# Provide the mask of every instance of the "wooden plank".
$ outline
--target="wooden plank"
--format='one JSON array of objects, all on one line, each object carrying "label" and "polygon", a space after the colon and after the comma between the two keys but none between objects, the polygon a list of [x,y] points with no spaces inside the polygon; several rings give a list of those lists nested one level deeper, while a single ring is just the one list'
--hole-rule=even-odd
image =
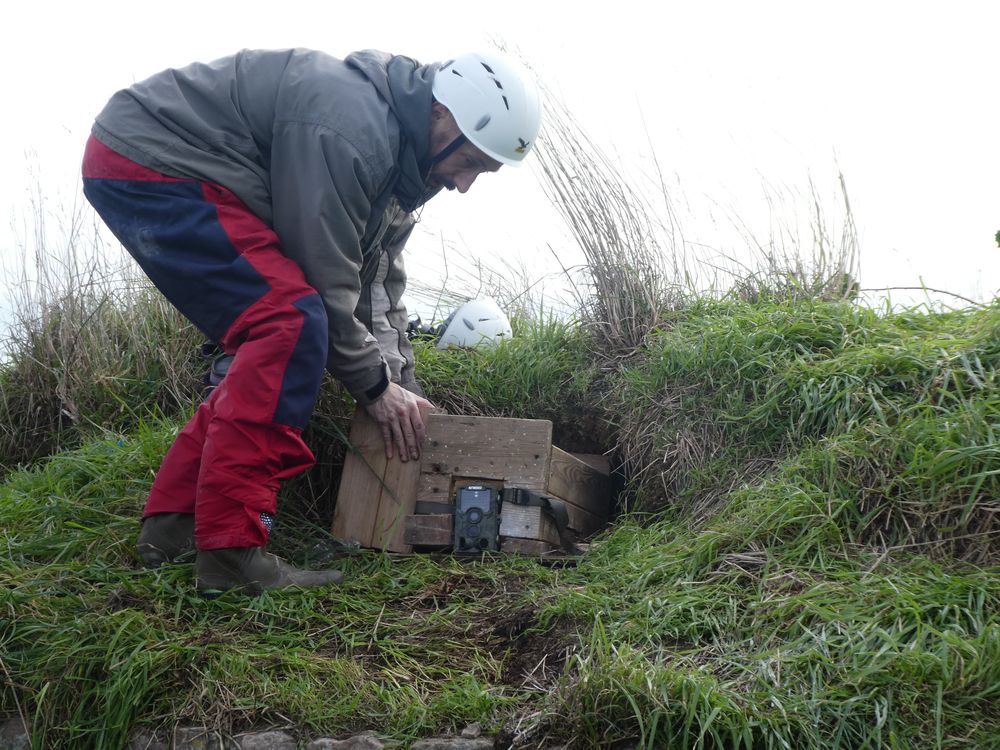
[{"label": "wooden plank", "polygon": [[387,464],[381,432],[377,425],[363,410],[359,409],[352,419],[349,438],[353,450],[347,454],[338,492],[338,497],[334,512],[332,535],[342,541],[367,547],[371,546],[375,520],[378,514],[381,487]]},{"label": "wooden plank", "polygon": [[607,518],[593,514],[561,498],[555,498],[564,502],[567,512],[569,528],[578,534],[583,536],[591,534],[603,528],[607,522]]},{"label": "wooden plank", "polygon": [[[380,428],[364,409],[358,409],[352,420],[349,438],[352,450],[346,456],[334,514],[332,534],[344,542],[355,542],[364,547],[375,547],[394,552],[411,552],[404,538],[404,517],[413,513],[420,470],[420,460],[403,462],[396,454],[392,459],[385,459],[385,447]],[[422,414],[426,423],[430,411],[425,410]]]},{"label": "wooden plank", "polygon": [[567,502],[566,506],[569,518],[569,528],[581,536],[586,536],[594,533],[604,528],[607,524],[607,518],[596,515]]},{"label": "wooden plank", "polygon": [[501,537],[542,540],[555,545],[559,545],[559,536],[558,531],[551,517],[539,506],[524,506],[511,503],[505,503],[501,511],[501,521],[499,533]]},{"label": "wooden plank", "polygon": [[450,474],[434,474],[421,471],[418,481],[417,492],[417,500],[424,500],[442,502],[452,502],[451,487],[451,483],[452,479]]},{"label": "wooden plank", "polygon": [[413,550],[405,540],[405,527],[404,520],[407,515],[413,514],[415,509],[417,484],[419,476],[419,461],[411,460],[404,463],[394,456],[387,463],[376,516],[374,521],[371,546],[391,552],[409,552]]},{"label": "wooden plank", "polygon": [[557,554],[561,554],[561,549],[557,546],[544,541],[514,538],[501,538],[500,549],[501,553],[514,554],[518,554],[536,557],[552,556]]},{"label": "wooden plank", "polygon": [[[559,542],[558,532],[554,522],[539,506],[521,506],[511,503],[507,503],[502,506],[501,515],[502,520],[500,531],[501,536],[544,539],[555,543]],[[563,500],[567,512],[569,529],[577,536],[587,536],[603,528],[606,524],[607,520],[586,511]]]},{"label": "wooden plank", "polygon": [[552,425],[549,420],[536,420],[457,416],[432,413],[428,420],[428,439],[421,460],[421,471],[427,474],[446,474],[502,480],[507,484],[543,491],[549,475],[549,468]]},{"label": "wooden plank", "polygon": [[475,477],[470,477],[435,474],[429,474],[421,472],[417,486],[417,499],[423,501],[429,501],[453,503],[456,491],[461,487],[473,485],[490,486],[495,487],[498,491],[503,489],[505,483],[501,480]]},{"label": "wooden plank", "polygon": [[600,473],[606,476],[610,476],[611,471],[609,458],[603,454],[595,454],[571,453],[571,455],[587,464]]},{"label": "wooden plank", "polygon": [[405,541],[412,546],[452,547],[453,542],[453,516],[448,514],[418,514],[405,517],[404,530]]},{"label": "wooden plank", "polygon": [[547,489],[549,493],[600,517],[607,517],[610,503],[610,479],[586,463],[555,446],[552,446],[550,469],[547,481]]},{"label": "wooden plank", "polygon": [[[407,553],[412,551],[412,547],[405,541],[405,517],[414,513],[420,472],[420,460],[401,461],[398,455],[398,451],[394,451],[394,457],[387,461],[385,473],[383,479],[377,514],[373,526],[371,546],[386,551]],[[425,423],[430,415],[430,407],[421,409],[421,416]]]}]

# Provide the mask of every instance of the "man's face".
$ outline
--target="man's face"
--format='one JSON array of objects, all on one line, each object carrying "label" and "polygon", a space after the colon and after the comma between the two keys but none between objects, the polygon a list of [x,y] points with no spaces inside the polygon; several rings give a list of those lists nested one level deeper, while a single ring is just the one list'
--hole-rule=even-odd
[{"label": "man's face", "polygon": [[471,143],[466,142],[458,149],[432,168],[428,180],[428,185],[434,189],[443,188],[464,193],[468,190],[479,175],[488,172],[496,172],[502,164],[483,153]]},{"label": "man's face", "polygon": [[[497,172],[502,163],[486,155],[470,142],[465,142],[461,147],[433,167],[428,177],[428,186],[433,189],[444,188],[450,190],[457,190],[461,193],[466,193],[477,177],[484,172]],[[435,102],[433,106],[431,136],[431,154],[439,153],[462,134],[450,112],[439,103]]]}]

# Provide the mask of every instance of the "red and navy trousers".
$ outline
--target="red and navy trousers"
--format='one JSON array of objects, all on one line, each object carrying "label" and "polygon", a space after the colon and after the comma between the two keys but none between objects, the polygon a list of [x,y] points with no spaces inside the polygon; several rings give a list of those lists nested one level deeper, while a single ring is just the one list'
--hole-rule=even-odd
[{"label": "red and navy trousers", "polygon": [[190,321],[234,359],[227,374],[179,434],[156,473],[143,516],[164,512],[195,513],[195,542],[199,549],[264,546],[275,518],[279,483],[313,466],[314,456],[301,438],[318,396],[327,356],[328,323],[324,306],[296,263],[282,254],[278,235],[228,190],[213,183],[167,176],[144,167],[111,150],[92,136],[87,144],[83,164],[84,193],[97,212],[163,295]]}]

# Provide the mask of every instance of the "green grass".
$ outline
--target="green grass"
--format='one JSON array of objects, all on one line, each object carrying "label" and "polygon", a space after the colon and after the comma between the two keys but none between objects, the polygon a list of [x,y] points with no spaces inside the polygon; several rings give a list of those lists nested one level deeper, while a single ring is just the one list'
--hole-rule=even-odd
[{"label": "green grass", "polygon": [[603,571],[604,582],[556,600],[551,613],[594,622],[593,633],[557,692],[564,721],[573,722],[586,747],[639,736],[643,747],[968,747],[963,738],[979,734],[977,746],[995,746],[999,717],[994,707],[1000,687],[998,669],[1000,582],[994,571],[938,565],[920,557],[899,555],[888,560],[858,547],[826,560],[822,569],[778,548],[765,553],[752,538],[719,550],[719,529],[709,528],[697,533],[668,522],[648,528],[623,527],[590,557],[579,573]]},{"label": "green grass", "polygon": [[499,685],[511,621],[516,631],[532,621],[531,588],[555,576],[547,569],[516,559],[494,565],[419,558],[394,563],[375,553],[345,559],[348,585],[320,593],[271,595],[249,600],[234,596],[208,602],[195,593],[189,564],[154,572],[138,569],[133,549],[139,514],[153,471],[175,430],[149,427],[129,439],[110,438],[59,456],[33,470],[16,473],[0,490],[5,515],[0,597],[3,666],[20,694],[5,690],[4,711],[29,706],[39,747],[119,747],[136,720],[172,721],[175,716],[234,728],[293,715],[317,731],[373,727],[400,737],[415,737],[441,725],[460,729],[463,721],[490,723],[524,692],[518,685]]},{"label": "green grass", "polygon": [[[371,729],[394,745],[476,721],[516,747],[771,748],[1000,748],[1000,573],[997,550],[1000,403],[994,386],[1000,355],[1000,308],[944,314],[914,311],[880,315],[842,303],[700,301],[671,313],[631,356],[603,360],[577,326],[549,323],[526,327],[515,341],[490,353],[418,349],[419,371],[431,399],[457,412],[551,418],[561,447],[615,447],[632,480],[625,496],[629,510],[575,568],[551,568],[511,557],[462,562],[442,555],[395,559],[367,552],[340,559],[348,583],[332,590],[204,601],[195,592],[190,564],[149,572],[138,567],[133,548],[146,491],[183,415],[144,415],[120,434],[109,433],[9,475],[0,487],[0,675],[0,712],[28,718],[37,748],[119,748],[135,727],[202,723],[228,732],[291,722],[306,736]],[[349,402],[329,388],[309,435],[320,465],[286,488],[273,544],[277,552],[302,563],[329,525],[330,498],[339,473]]]}]

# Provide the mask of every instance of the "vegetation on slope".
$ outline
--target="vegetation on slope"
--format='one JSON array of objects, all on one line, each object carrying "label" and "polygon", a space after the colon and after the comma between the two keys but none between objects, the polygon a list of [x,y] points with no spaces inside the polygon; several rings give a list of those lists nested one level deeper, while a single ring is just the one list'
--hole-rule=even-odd
[{"label": "vegetation on slope", "polygon": [[[204,601],[195,594],[189,563],[154,572],[140,570],[133,549],[140,509],[155,468],[182,419],[171,415],[95,440],[9,475],[0,492],[5,553],[0,561],[3,712],[25,716],[40,747],[117,747],[136,724],[206,723],[230,730],[291,721],[305,733],[370,729],[400,741],[479,721],[517,748],[567,741],[571,747],[599,747],[629,740],[643,747],[996,747],[1000,736],[1000,579],[996,571],[997,421],[998,308],[966,313],[875,315],[840,302],[727,302],[695,304],[665,319],[640,354],[613,370],[594,367],[588,339],[575,325],[541,324],[495,352],[419,351],[428,390],[438,402],[472,412],[551,418],[569,440],[578,421],[599,426],[588,437],[620,450],[631,472],[630,509],[575,568],[547,568],[527,559],[489,558],[471,564],[434,556],[399,560],[364,552],[339,560],[349,575],[346,586],[326,591]],[[294,560],[321,564],[329,506],[315,501],[315,477],[289,486],[273,545]],[[337,474],[336,450],[350,408],[331,391],[313,436],[325,473]]]}]

